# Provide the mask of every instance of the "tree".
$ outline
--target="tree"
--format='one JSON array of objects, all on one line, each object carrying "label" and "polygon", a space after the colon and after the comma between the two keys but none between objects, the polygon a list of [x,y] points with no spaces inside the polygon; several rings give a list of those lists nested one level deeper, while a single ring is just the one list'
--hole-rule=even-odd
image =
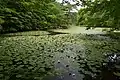
[{"label": "tree", "polygon": [[[64,19],[62,16],[64,15],[63,12],[61,5],[54,0],[7,0],[3,1],[5,0],[0,0],[1,4],[0,2],[0,25],[2,26],[0,26],[2,30],[1,29],[1,33],[8,32],[14,32],[19,31],[32,30],[45,29],[56,28],[63,27],[60,25],[66,25],[67,23],[63,21],[65,20]],[[64,22],[66,24],[64,24],[62,23]]]},{"label": "tree", "polygon": [[70,24],[76,24],[77,20],[77,12],[73,11],[76,10],[77,11],[78,10],[77,7],[79,4],[79,2],[75,0],[62,0],[62,7],[64,8],[62,8],[65,14],[67,22],[70,22],[68,24],[72,25]]},{"label": "tree", "polygon": [[[88,6],[82,10],[79,11],[80,16],[79,21],[79,23],[81,23],[87,26],[94,26],[99,27],[97,26],[101,27],[99,26],[105,27],[109,27],[115,29],[120,29],[120,24],[119,26],[120,22],[120,11],[119,13],[120,9],[120,1],[118,0],[93,0],[95,1],[91,0],[86,0],[82,1],[84,5],[84,6]],[[85,16],[80,15],[82,14]]]}]

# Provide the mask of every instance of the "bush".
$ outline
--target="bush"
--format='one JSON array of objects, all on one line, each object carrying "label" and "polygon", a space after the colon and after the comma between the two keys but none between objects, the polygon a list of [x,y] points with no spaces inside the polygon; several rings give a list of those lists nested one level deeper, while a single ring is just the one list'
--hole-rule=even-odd
[{"label": "bush", "polygon": [[66,22],[63,16],[62,18],[63,15],[64,17],[63,12],[60,7],[60,4],[56,2],[52,1],[46,1],[48,0],[43,1],[35,0],[34,2],[30,0],[29,1],[25,1],[19,0],[15,1],[7,0],[6,2],[2,1],[0,1],[4,4],[0,4],[0,26],[1,24],[0,31],[1,33],[10,32],[24,31],[29,30],[34,30],[45,29],[43,30],[54,28],[58,28],[60,27],[65,28],[60,25],[65,25],[67,24],[67,20]]}]

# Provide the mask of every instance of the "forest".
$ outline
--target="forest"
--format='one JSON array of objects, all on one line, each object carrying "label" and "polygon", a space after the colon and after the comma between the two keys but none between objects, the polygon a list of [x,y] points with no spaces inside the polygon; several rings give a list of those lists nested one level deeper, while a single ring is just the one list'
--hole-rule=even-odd
[{"label": "forest", "polygon": [[0,80],[120,80],[120,0],[0,0]]},{"label": "forest", "polygon": [[[36,0],[0,0],[0,31],[1,33],[8,32],[13,32],[31,30],[48,29],[63,28],[67,28],[67,25],[74,23],[74,24],[87,26],[90,27],[109,27],[113,29],[118,30],[120,21],[119,19],[120,17],[119,9],[120,5],[119,6],[120,1],[118,0],[94,0],[96,1],[90,0],[73,0],[74,4],[70,4],[69,0],[63,0],[62,3],[58,3],[57,1],[53,0],[42,0],[44,1]],[[78,13],[72,12],[74,13],[70,12],[73,10],[71,9],[78,9]],[[80,6],[85,8],[79,9],[77,7],[77,6]],[[64,6],[65,2],[67,5]]]}]

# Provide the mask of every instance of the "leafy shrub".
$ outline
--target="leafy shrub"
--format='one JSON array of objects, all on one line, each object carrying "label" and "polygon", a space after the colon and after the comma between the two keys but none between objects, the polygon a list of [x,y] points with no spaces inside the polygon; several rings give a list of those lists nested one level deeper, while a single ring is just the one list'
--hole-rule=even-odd
[{"label": "leafy shrub", "polygon": [[0,21],[1,29],[2,27],[1,33],[8,32],[24,31],[29,30],[47,29],[54,28],[58,28],[63,26],[60,25],[66,25],[67,23],[64,18],[65,17],[58,16],[60,15],[64,16],[59,3],[52,1],[46,1],[48,0],[42,1],[38,0],[32,1],[33,0],[26,1],[18,0],[16,1],[6,0],[6,2],[4,1],[0,1],[4,4],[0,4],[1,8],[0,6]]}]

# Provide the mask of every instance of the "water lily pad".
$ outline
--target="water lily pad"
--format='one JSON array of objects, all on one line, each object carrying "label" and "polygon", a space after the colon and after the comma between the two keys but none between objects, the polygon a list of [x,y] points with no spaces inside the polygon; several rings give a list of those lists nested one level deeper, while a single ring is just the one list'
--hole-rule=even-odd
[{"label": "water lily pad", "polygon": [[115,65],[115,68],[120,70],[120,65]]},{"label": "water lily pad", "polygon": [[19,74],[15,76],[17,77],[18,78],[22,77],[23,76]]},{"label": "water lily pad", "polygon": [[120,72],[114,72],[114,76],[115,75],[120,77]]}]

